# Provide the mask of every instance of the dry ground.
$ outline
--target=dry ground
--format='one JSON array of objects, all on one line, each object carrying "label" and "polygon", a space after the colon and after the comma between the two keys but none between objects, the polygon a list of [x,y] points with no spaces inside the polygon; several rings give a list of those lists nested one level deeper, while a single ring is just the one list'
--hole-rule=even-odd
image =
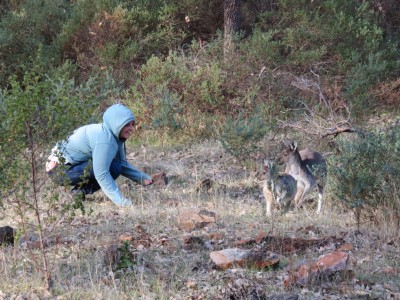
[{"label": "dry ground", "polygon": [[[153,149],[147,148],[133,149],[129,156],[132,164],[151,173],[166,172],[170,182],[166,185],[155,185],[143,188],[119,178],[119,184],[135,203],[132,208],[119,208],[99,193],[84,203],[87,211],[92,213],[84,215],[79,213],[71,222],[60,218],[52,231],[47,233],[48,242],[46,250],[52,273],[52,287],[49,292],[40,287],[43,283],[39,275],[32,267],[31,257],[25,243],[19,243],[14,247],[5,247],[0,250],[0,299],[241,299],[400,299],[399,285],[400,255],[398,234],[375,228],[370,224],[364,224],[359,235],[351,214],[339,210],[327,195],[326,209],[322,215],[316,215],[311,204],[299,212],[291,211],[283,216],[277,215],[273,220],[265,217],[260,178],[256,176],[257,170],[247,170],[213,141],[178,149]],[[211,251],[235,247],[237,240],[256,237],[260,232],[283,237],[321,238],[329,236],[341,237],[353,247],[350,251],[352,276],[341,279],[325,279],[317,284],[285,290],[282,283],[288,269],[304,261],[311,261],[321,255],[332,251],[336,245],[314,247],[298,253],[280,253],[280,264],[278,268],[265,270],[237,267],[221,271],[213,265],[209,255]],[[216,213],[217,223],[190,232],[177,228],[177,216],[187,209],[196,212],[205,209]],[[0,222],[0,226],[8,225],[18,227],[7,214]],[[188,236],[198,237],[193,243],[188,243]],[[255,243],[249,247],[260,247]],[[61,197],[70,197],[63,193]]]}]

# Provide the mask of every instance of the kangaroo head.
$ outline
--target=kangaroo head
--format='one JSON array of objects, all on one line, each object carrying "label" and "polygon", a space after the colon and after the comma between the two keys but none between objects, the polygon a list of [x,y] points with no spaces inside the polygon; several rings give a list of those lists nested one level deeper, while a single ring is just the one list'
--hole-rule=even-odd
[{"label": "kangaroo head", "polygon": [[267,158],[265,159],[264,160],[264,172],[265,170],[264,174],[270,170],[271,169],[272,169],[273,164],[273,160],[268,158]]},{"label": "kangaroo head", "polygon": [[284,140],[283,143],[283,148],[281,152],[277,157],[277,161],[281,164],[287,163],[291,154],[295,152],[298,148],[297,142],[296,141]]},{"label": "kangaroo head", "polygon": [[288,151],[289,150],[293,152],[297,149],[298,145],[297,146],[297,141],[288,140],[284,140],[283,143],[285,147],[285,149],[286,147]]},{"label": "kangaroo head", "polygon": [[274,160],[269,158],[265,159],[264,160],[264,174],[265,174],[270,177],[274,175],[276,172],[276,164]]}]

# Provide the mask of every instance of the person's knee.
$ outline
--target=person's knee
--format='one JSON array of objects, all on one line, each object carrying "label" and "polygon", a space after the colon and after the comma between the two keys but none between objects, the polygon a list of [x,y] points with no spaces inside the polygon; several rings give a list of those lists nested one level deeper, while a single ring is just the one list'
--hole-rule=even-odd
[{"label": "person's knee", "polygon": [[110,173],[113,178],[114,179],[118,178],[121,175],[122,171],[122,167],[121,163],[116,160],[113,160],[110,167]]}]

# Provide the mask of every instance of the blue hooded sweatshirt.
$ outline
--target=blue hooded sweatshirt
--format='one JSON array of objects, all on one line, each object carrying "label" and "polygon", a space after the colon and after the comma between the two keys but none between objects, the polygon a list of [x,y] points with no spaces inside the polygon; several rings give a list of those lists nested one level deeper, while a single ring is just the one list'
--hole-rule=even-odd
[{"label": "blue hooded sweatshirt", "polygon": [[125,198],[120,191],[115,181],[110,174],[110,165],[114,158],[122,164],[122,175],[136,182],[141,182],[146,179],[153,179],[148,175],[141,172],[127,162],[124,144],[125,141],[119,139],[119,134],[121,130],[126,124],[135,120],[133,113],[127,108],[120,104],[115,104],[108,108],[103,115],[103,123],[87,125],[79,128],[65,141],[62,144],[59,148],[67,163],[76,164],[92,159],[93,165],[93,171],[96,179],[104,193],[116,204],[122,206],[131,204],[130,200]]}]

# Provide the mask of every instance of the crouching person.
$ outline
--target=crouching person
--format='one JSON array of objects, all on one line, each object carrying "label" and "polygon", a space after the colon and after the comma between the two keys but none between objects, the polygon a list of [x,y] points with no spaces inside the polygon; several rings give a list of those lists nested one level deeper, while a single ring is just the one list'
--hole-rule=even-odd
[{"label": "crouching person", "polygon": [[46,171],[53,181],[61,185],[69,185],[73,186],[71,192],[75,194],[81,194],[83,200],[86,194],[91,194],[101,189],[111,201],[120,206],[128,206],[132,204],[131,200],[124,197],[116,184],[115,180],[121,175],[144,185],[149,185],[153,183],[152,177],[140,171],[128,163],[126,159],[125,146],[125,142],[133,133],[135,122],[135,118],[132,112],[126,107],[121,104],[115,104],[108,108],[103,115],[103,123],[86,125],[77,129],[65,140],[60,142],[53,148],[46,165]]}]

